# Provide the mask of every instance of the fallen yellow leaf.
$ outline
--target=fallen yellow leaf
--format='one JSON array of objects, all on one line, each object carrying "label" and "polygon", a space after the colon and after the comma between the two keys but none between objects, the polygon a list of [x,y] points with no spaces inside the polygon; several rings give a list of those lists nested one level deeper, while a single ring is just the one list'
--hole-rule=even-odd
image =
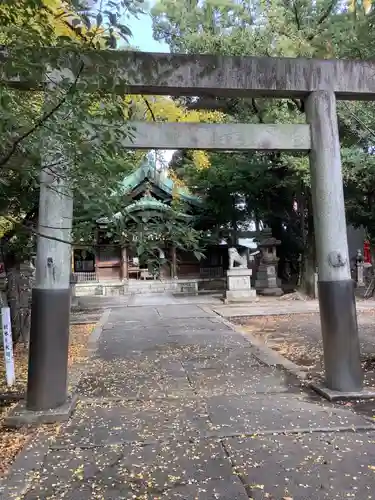
[{"label": "fallen yellow leaf", "polygon": [[262,484],[253,484],[252,483],[251,488],[256,489],[264,490],[262,489],[264,489],[264,485]]}]

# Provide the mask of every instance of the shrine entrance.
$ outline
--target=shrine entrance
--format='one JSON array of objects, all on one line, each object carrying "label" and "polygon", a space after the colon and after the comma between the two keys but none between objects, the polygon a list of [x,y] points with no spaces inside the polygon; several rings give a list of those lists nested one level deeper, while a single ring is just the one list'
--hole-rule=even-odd
[{"label": "shrine entrance", "polygon": [[[124,127],[123,147],[147,149],[179,149],[287,151],[307,152],[310,156],[311,178],[318,272],[319,301],[324,350],[326,387],[330,390],[344,392],[361,391],[363,385],[353,283],[351,279],[347,239],[336,105],[336,99],[375,100],[374,62],[354,61],[212,56],[206,55],[152,54],[138,52],[98,51],[79,54],[45,49],[38,52],[38,58],[55,76],[59,74],[85,92],[101,90],[107,92],[154,95],[185,96],[299,98],[304,100],[307,124],[289,125],[178,123],[132,123],[134,134],[130,139],[123,124],[112,124],[119,130]],[[56,329],[56,317],[69,315],[69,286],[70,260],[60,257],[68,254],[67,245],[57,241],[68,238],[71,230],[67,227],[46,231],[50,224],[51,213],[41,210],[39,215],[37,273],[33,296],[30,367],[28,387],[27,408],[34,410],[43,410],[61,405],[66,398],[66,358],[59,353],[50,338],[51,332],[68,342],[68,323],[64,318],[60,330]],[[2,80],[19,89],[37,90],[48,81],[43,71],[32,81],[25,75],[6,74],[6,66],[1,76]],[[52,188],[56,179],[44,185],[57,210],[71,218],[72,208],[63,195],[54,194]],[[55,237],[52,253],[42,234]],[[52,366],[55,374],[53,384],[47,374]],[[44,271],[52,261],[54,266],[52,274]]]}]

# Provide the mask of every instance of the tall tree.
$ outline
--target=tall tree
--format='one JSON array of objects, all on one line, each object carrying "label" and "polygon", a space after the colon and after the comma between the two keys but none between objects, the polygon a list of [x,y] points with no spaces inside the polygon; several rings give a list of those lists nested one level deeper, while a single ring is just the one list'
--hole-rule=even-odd
[{"label": "tall tree", "polygon": [[[369,3],[364,4],[352,3],[350,10],[337,0],[320,0],[316,2],[271,0],[257,2],[208,0],[204,1],[159,0],[153,10],[153,24],[155,37],[168,43],[172,51],[190,53],[218,53],[227,55],[309,57],[329,58],[334,57],[346,57],[365,58],[372,57],[373,9],[369,9]],[[304,284],[308,292],[313,288],[314,257],[311,200],[307,159],[284,154],[268,156],[269,167],[265,176],[260,176],[257,183],[250,186],[244,182],[244,178],[252,179],[253,162],[247,154],[233,156],[237,160],[232,162],[221,155],[215,154],[215,165],[219,163],[221,170],[228,169],[228,178],[236,179],[236,175],[230,176],[230,172],[237,172],[237,164],[248,164],[248,173],[243,176],[239,192],[249,189],[245,197],[251,205],[269,221],[278,237],[285,241],[290,233],[296,234],[290,253],[295,254],[302,241],[304,245]],[[365,217],[359,217],[352,208],[358,198],[363,199],[360,183],[355,183],[349,173],[354,157],[361,163],[357,169],[366,171],[366,178],[370,174],[365,158],[369,153],[370,142],[373,138],[371,122],[374,116],[371,108],[362,104],[348,105],[343,104],[338,107],[340,131],[344,148],[343,155],[349,221],[358,224],[365,222]],[[218,99],[213,97],[190,101],[188,105],[198,108],[222,110],[232,120],[246,122],[275,123],[304,122],[304,104],[298,100],[232,99]],[[230,197],[234,186],[230,183],[221,186],[222,197]],[[210,176],[203,183],[211,182],[211,189],[215,187],[215,176]],[[280,249],[282,260],[288,256],[282,254],[289,245],[283,244]],[[253,186],[264,196],[254,196]],[[365,225],[373,233],[372,222]],[[355,151],[359,149],[363,153],[358,156]],[[363,116],[366,108],[367,119]],[[232,217],[228,208],[228,218]],[[274,189],[268,190],[271,183]],[[220,204],[221,213],[224,205]]]},{"label": "tall tree", "polygon": [[[0,147],[0,215],[6,222],[1,239],[1,254],[6,266],[8,281],[8,298],[11,306],[13,326],[15,337],[22,335],[24,321],[19,310],[19,266],[23,259],[29,255],[33,246],[38,214],[39,176],[43,146],[52,137],[63,147],[68,166],[62,173],[60,161],[42,165],[57,177],[64,174],[77,201],[77,207],[84,207],[86,211],[95,211],[100,204],[104,213],[112,201],[109,195],[114,185],[129,167],[133,155],[123,151],[121,144],[122,135],[127,133],[126,127],[120,130],[105,125],[115,120],[124,120],[124,100],[113,94],[87,94],[76,90],[84,65],[83,59],[73,82],[57,81],[51,75],[49,85],[41,92],[19,92],[0,84],[0,132],[2,140]],[[34,71],[40,71],[39,63],[31,65],[29,60],[33,50],[43,46],[69,47],[73,51],[106,47],[114,49],[119,38],[128,38],[131,30],[120,21],[128,14],[137,14],[142,3],[135,0],[130,2],[114,1],[109,4],[101,1],[89,8],[86,2],[49,0],[6,0],[0,4],[0,41],[7,52],[8,70],[32,76]]]},{"label": "tall tree", "polygon": [[[132,168],[136,168],[142,154],[122,149],[122,136],[132,131],[125,124],[134,119],[186,121],[219,119],[219,113],[187,111],[168,98],[133,96],[120,96],[97,92],[90,95],[76,89],[84,63],[84,59],[73,83],[55,82],[42,92],[22,93],[0,85],[0,111],[2,118],[0,125],[2,140],[0,147],[0,168],[3,174],[0,183],[0,215],[4,223],[1,238],[2,257],[7,268],[9,301],[16,304],[12,309],[15,337],[23,329],[15,326],[21,323],[17,306],[19,297],[17,280],[21,277],[18,268],[23,259],[29,257],[34,247],[38,215],[39,175],[41,164],[40,152],[51,135],[63,146],[68,167],[64,172],[74,196],[74,237],[89,242],[96,219],[105,216],[110,217],[123,208],[119,182]],[[103,48],[115,49],[120,38],[127,43],[131,30],[120,22],[124,17],[141,12],[142,1],[130,1],[96,2],[89,8],[86,2],[51,0],[18,0],[14,2],[3,2],[0,8],[0,37],[10,55],[13,70],[30,73],[41,69],[29,64],[30,50],[43,46],[67,47],[73,51],[93,50]],[[194,152],[194,160],[197,165],[207,162],[205,152]],[[48,167],[56,176],[60,175],[60,164],[53,164]],[[119,121],[126,126],[118,128]]]}]

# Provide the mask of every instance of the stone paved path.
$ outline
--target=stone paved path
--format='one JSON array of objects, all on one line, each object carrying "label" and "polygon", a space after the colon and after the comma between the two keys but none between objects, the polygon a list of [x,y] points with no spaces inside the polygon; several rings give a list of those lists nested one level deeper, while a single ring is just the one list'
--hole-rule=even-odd
[{"label": "stone paved path", "polygon": [[[249,304],[234,304],[224,305],[221,303],[213,303],[212,305],[215,312],[221,316],[228,318],[250,316],[266,316],[275,315],[302,314],[319,312],[319,305],[318,300],[286,300],[286,296],[280,298],[268,297],[262,297],[261,300],[255,301]],[[366,312],[375,310],[375,300],[357,300],[356,304],[357,312]]]},{"label": "stone paved path", "polygon": [[23,499],[115,500],[128,499],[243,500],[247,499],[308,500],[356,498],[363,500],[375,498],[375,430],[368,431],[371,422],[347,409],[330,405],[301,391],[292,378],[283,372],[264,366],[254,357],[252,348],[245,337],[233,331],[205,306],[175,303],[164,305],[157,304],[113,309],[105,326],[94,358],[79,388],[81,401],[71,420],[64,426],[45,456],[42,470]]}]

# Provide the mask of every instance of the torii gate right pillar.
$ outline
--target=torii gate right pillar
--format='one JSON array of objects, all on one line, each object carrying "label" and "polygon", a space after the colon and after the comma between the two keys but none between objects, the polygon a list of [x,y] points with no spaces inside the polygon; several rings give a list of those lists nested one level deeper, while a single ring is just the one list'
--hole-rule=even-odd
[{"label": "torii gate right pillar", "polygon": [[312,143],[310,157],[311,180],[316,250],[318,266],[318,293],[323,343],[326,384],[328,389],[343,392],[360,391],[363,386],[363,376],[360,360],[360,351],[354,291],[354,283],[351,278],[348,248],[342,174],[335,94],[329,91],[317,91],[311,93],[305,102],[306,118],[311,127]]}]

